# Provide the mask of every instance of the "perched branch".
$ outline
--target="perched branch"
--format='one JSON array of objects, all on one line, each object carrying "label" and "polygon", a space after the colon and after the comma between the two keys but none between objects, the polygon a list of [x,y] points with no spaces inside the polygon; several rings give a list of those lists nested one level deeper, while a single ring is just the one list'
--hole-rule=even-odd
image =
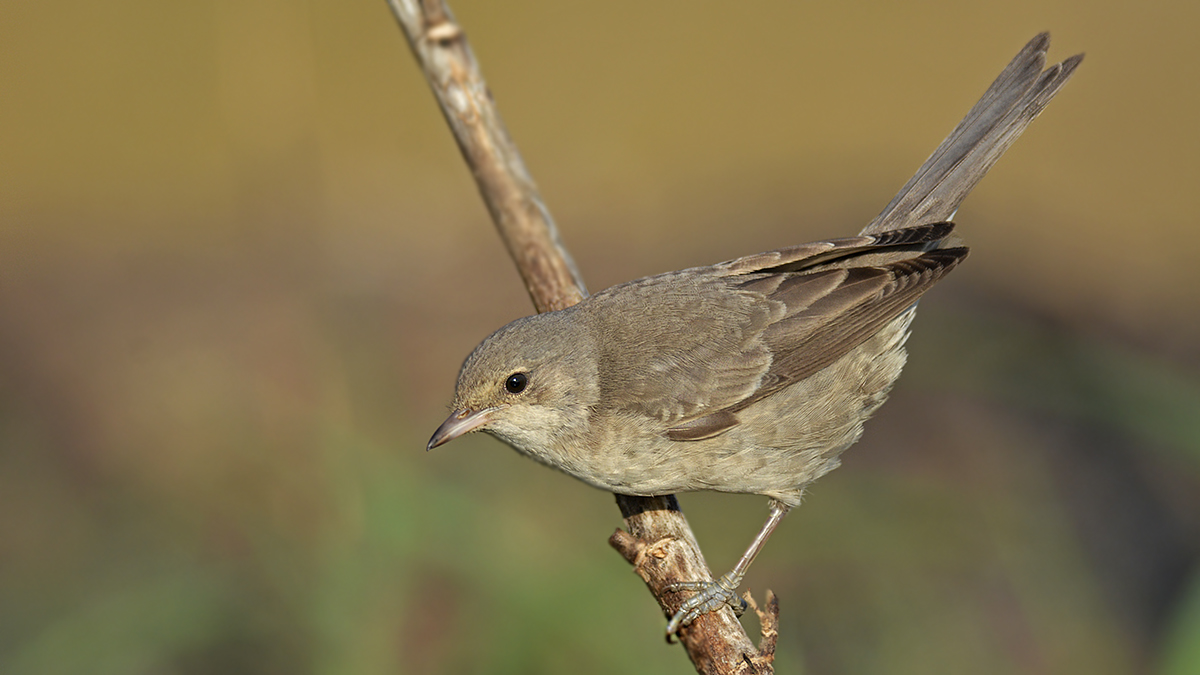
[{"label": "perched branch", "polygon": [[[676,582],[713,579],[699,547],[674,497],[632,498],[618,495],[617,499],[629,531],[617,529],[608,541],[633,565],[669,618],[677,611],[685,598],[664,589]],[[763,627],[761,648],[756,650],[732,610],[727,607],[704,615],[679,632],[680,639],[699,673],[771,673],[774,653],[774,629],[777,624],[778,605],[769,594],[767,612],[760,611],[753,604]],[[676,514],[676,518],[665,518],[660,514]]]},{"label": "perched branch", "polygon": [[[501,236],[517,266],[538,312],[563,309],[587,297],[582,279],[557,234],[556,228],[501,120],[463,32],[441,0],[388,0],[434,93]],[[684,599],[664,589],[675,581],[712,580],[712,576],[674,496],[647,498],[616,495],[628,532],[617,530],[609,541],[634,566],[668,616],[674,613]],[[681,641],[699,673],[770,673],[774,647],[764,639],[763,651],[756,650],[730,609],[703,615],[680,632]]]}]

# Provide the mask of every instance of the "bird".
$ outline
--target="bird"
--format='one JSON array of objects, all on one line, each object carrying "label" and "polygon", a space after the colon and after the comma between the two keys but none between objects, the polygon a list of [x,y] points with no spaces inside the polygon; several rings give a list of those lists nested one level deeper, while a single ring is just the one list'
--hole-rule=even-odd
[{"label": "bird", "polygon": [[704,490],[767,496],[769,517],[734,568],[716,580],[677,583],[667,590],[692,593],[667,623],[667,638],[702,615],[725,606],[745,608],[736,592],[751,564],[785,515],[799,504],[807,486],[839,465],[841,454],[861,437],[865,421],[883,404],[906,362],[905,345],[920,297],[968,257],[952,221],[960,203],[1078,69],[1083,53],[1046,68],[1049,33],[1031,39],[883,211],[855,236],[813,242],[635,280],[606,289],[564,309],[517,319],[488,336],[466,358],[459,372],[450,414],[427,442],[429,451],[472,431],[489,433],[526,456],[604,490],[625,495],[652,496]]}]

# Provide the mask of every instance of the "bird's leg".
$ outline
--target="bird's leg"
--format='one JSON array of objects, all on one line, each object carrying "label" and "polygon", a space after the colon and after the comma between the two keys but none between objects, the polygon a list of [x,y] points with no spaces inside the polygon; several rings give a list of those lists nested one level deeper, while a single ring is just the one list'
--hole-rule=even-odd
[{"label": "bird's leg", "polygon": [[686,590],[697,591],[695,595],[685,601],[668,623],[667,632],[668,639],[681,628],[687,625],[703,614],[720,609],[721,605],[729,605],[739,617],[745,609],[746,603],[735,593],[749,567],[783,517],[787,514],[791,507],[772,498],[769,506],[770,514],[763,527],[733,569],[714,581],[677,582],[667,586],[666,591],[676,592]]}]

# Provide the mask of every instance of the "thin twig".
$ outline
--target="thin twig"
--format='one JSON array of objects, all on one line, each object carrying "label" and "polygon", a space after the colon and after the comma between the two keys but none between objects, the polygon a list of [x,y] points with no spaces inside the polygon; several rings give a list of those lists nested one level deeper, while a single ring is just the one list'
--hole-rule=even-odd
[{"label": "thin twig", "polygon": [[577,268],[558,236],[557,230],[502,121],[464,34],[445,4],[437,0],[388,0],[427,79],[501,236],[515,262],[538,313],[569,307],[586,297],[587,292]]},{"label": "thin twig", "polygon": [[[499,232],[515,262],[538,312],[563,309],[587,297],[583,281],[561,240],[551,218],[503,124],[463,32],[446,5],[439,0],[387,0],[394,13],[458,143]],[[617,530],[609,542],[624,555],[644,581],[669,617],[684,599],[664,589],[673,582],[713,579],[697,543],[673,495],[649,498],[616,495],[628,531]],[[699,673],[771,673],[771,655],[757,651],[730,609],[724,609],[702,616],[680,632],[680,640]]]}]

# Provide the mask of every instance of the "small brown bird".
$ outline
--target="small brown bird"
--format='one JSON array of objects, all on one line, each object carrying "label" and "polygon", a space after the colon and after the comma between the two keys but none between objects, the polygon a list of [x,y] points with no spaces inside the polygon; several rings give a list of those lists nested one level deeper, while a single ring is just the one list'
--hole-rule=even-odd
[{"label": "small brown bird", "polygon": [[859,236],[806,244],[628,282],[600,292],[567,309],[518,319],[487,337],[466,359],[459,374],[452,413],[429,440],[429,450],[471,431],[483,430],[532,458],[600,488],[623,494],[649,496],[696,490],[762,494],[770,499],[770,518],[734,568],[715,582],[678,584],[675,590],[696,590],[667,626],[668,636],[702,614],[726,604],[739,607],[736,589],[752,561],[787,511],[798,504],[807,485],[839,464],[839,455],[860,437],[865,420],[882,404],[906,361],[904,346],[919,297],[965,258],[968,250],[951,242],[951,219],[961,201],[1067,81],[1082,60],[1082,54],[1043,70],[1050,36],[1041,33],[1018,54],[956,128],[887,207]]}]

